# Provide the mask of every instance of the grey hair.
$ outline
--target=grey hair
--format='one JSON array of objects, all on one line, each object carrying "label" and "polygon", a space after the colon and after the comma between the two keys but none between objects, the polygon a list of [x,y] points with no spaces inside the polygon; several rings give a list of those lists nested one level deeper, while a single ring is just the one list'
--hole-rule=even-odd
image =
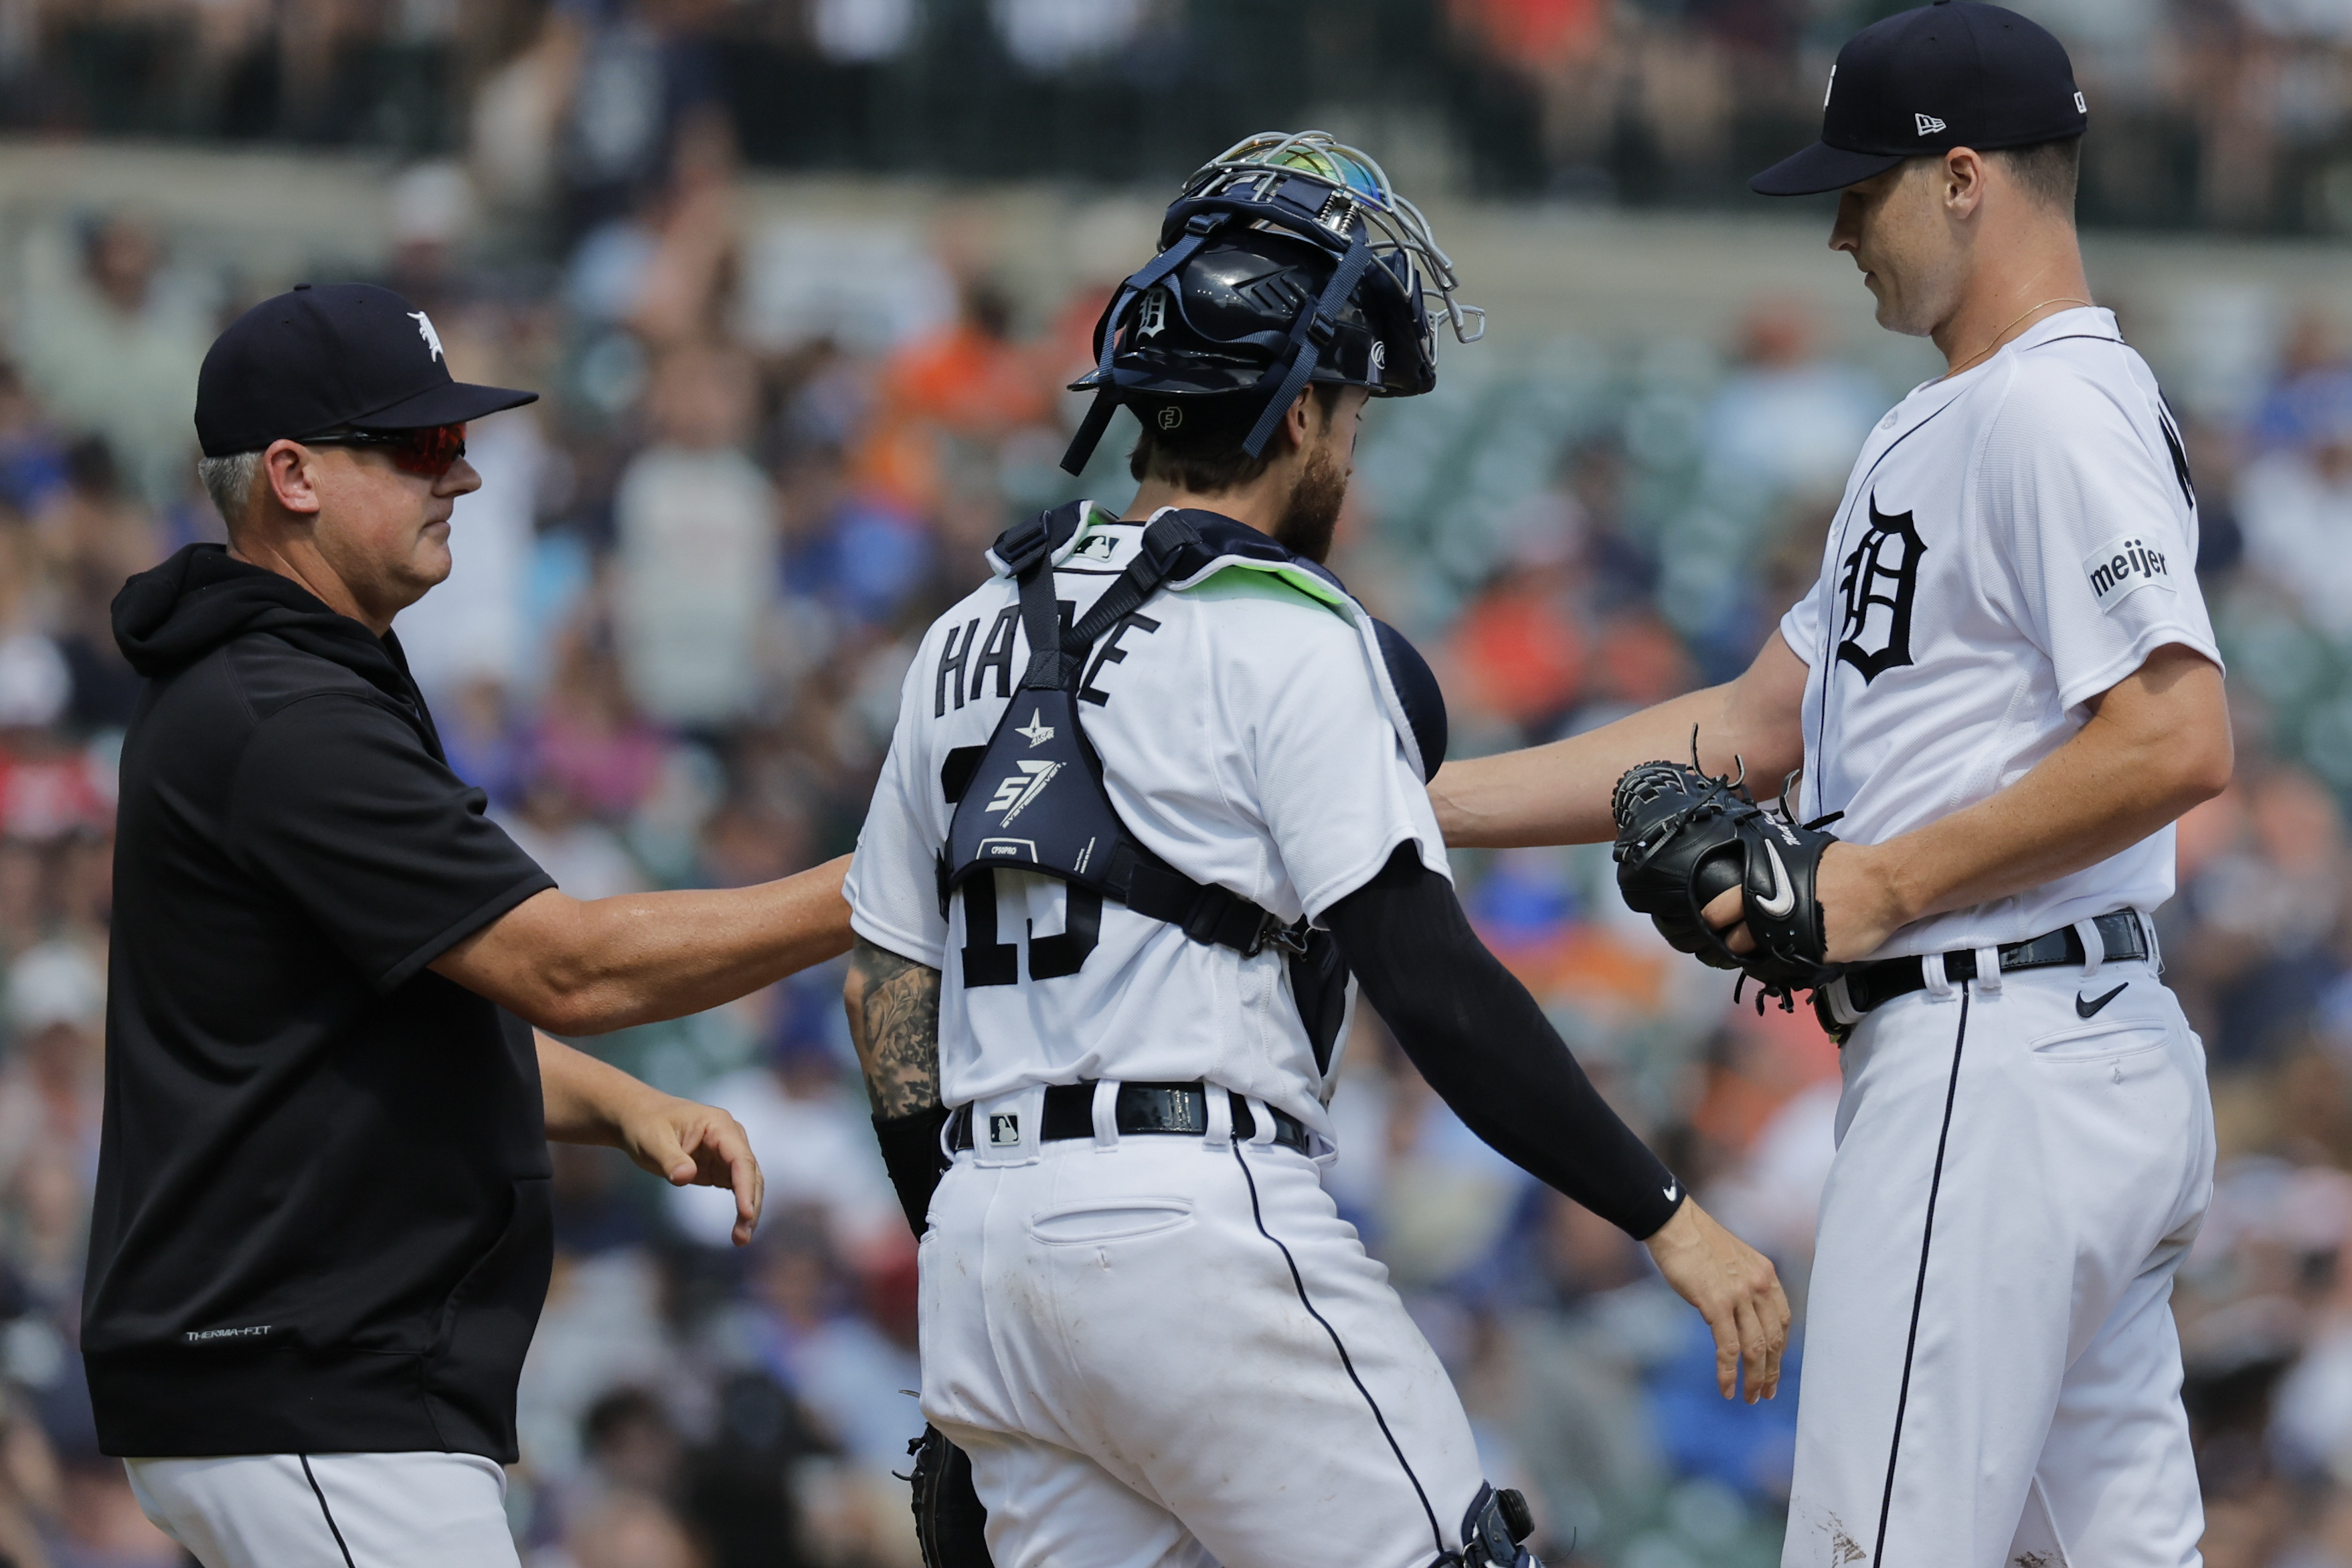
[{"label": "grey hair", "polygon": [[218,456],[201,456],[196,465],[197,476],[226,524],[233,528],[242,523],[250,506],[262,466],[263,452],[256,450]]}]

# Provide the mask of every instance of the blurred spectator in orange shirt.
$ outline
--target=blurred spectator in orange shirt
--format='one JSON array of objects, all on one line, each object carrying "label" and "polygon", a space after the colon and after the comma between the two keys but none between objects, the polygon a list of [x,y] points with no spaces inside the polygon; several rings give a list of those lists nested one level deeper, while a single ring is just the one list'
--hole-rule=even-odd
[{"label": "blurred spectator in orange shirt", "polygon": [[1011,340],[1012,306],[999,288],[983,281],[965,282],[959,321],[946,334],[911,344],[895,354],[882,371],[878,415],[855,465],[857,481],[890,500],[919,512],[934,509],[943,492],[941,437],[973,442],[992,442],[1023,426],[1044,423],[1054,410],[1049,373],[1035,355]]},{"label": "blurred spectator in orange shirt", "polygon": [[1454,652],[1475,704],[1532,735],[1572,708],[1582,688],[1587,656],[1584,634],[1551,584],[1532,574],[1525,579],[1507,577],[1496,582],[1468,609],[1455,634]]}]

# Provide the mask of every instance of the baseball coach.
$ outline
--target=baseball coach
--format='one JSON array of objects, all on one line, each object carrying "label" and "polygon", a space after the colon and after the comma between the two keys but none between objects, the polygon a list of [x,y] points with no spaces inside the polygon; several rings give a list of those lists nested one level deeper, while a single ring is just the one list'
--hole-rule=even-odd
[{"label": "baseball coach", "polygon": [[515,1388],[552,1266],[547,1140],[610,1145],[671,1181],[733,1187],[741,1243],[758,1219],[761,1180],[740,1129],[725,1113],[668,1096],[532,1030],[588,1034],[710,1008],[848,948],[841,862],[759,887],[572,901],[484,814],[486,797],[452,773],[391,622],[448,573],[451,509],[480,479],[464,459],[465,424],[536,395],[454,382],[429,318],[387,289],[345,284],[296,289],[247,311],[212,346],[198,381],[199,472],[228,526],[229,546],[194,545],[128,583],[113,605],[117,640],[146,683],[122,751],[101,1151],[84,1301],[82,1347],[103,1448],[125,1459],[144,1509],[209,1568],[331,1563],[512,1567],[500,1464],[516,1458]]}]

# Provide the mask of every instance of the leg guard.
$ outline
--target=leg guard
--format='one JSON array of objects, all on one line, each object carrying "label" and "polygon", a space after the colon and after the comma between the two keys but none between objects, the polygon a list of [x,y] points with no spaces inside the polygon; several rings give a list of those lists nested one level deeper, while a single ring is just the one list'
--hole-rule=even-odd
[{"label": "leg guard", "polygon": [[911,1475],[913,1511],[924,1568],[992,1568],[984,1533],[987,1514],[973,1488],[969,1458],[933,1426],[927,1425],[923,1435],[908,1443],[915,1462]]}]

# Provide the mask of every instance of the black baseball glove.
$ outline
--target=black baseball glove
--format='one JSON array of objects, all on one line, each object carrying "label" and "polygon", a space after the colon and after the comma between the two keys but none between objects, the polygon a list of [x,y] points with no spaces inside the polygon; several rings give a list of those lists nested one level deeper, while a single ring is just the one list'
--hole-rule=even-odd
[{"label": "black baseball glove", "polygon": [[[1818,862],[1834,837],[1814,826],[1801,826],[1758,805],[1738,780],[1709,777],[1694,766],[1661,761],[1634,767],[1620,779],[1612,800],[1618,831],[1613,852],[1620,891],[1632,909],[1648,915],[1672,946],[1719,968],[1740,970],[1759,986],[1759,1008],[1769,996],[1792,1010],[1794,992],[1816,990],[1836,978],[1842,967],[1826,962],[1823,915],[1814,891]],[[1701,915],[1706,904],[1727,890],[1744,884],[1747,926],[1757,946],[1748,955],[1736,954]]]},{"label": "black baseball glove", "polygon": [[986,1511],[973,1490],[969,1457],[934,1427],[927,1424],[923,1436],[908,1444],[915,1461],[911,1476],[913,1511],[921,1553],[926,1568],[993,1568],[984,1538]]}]

